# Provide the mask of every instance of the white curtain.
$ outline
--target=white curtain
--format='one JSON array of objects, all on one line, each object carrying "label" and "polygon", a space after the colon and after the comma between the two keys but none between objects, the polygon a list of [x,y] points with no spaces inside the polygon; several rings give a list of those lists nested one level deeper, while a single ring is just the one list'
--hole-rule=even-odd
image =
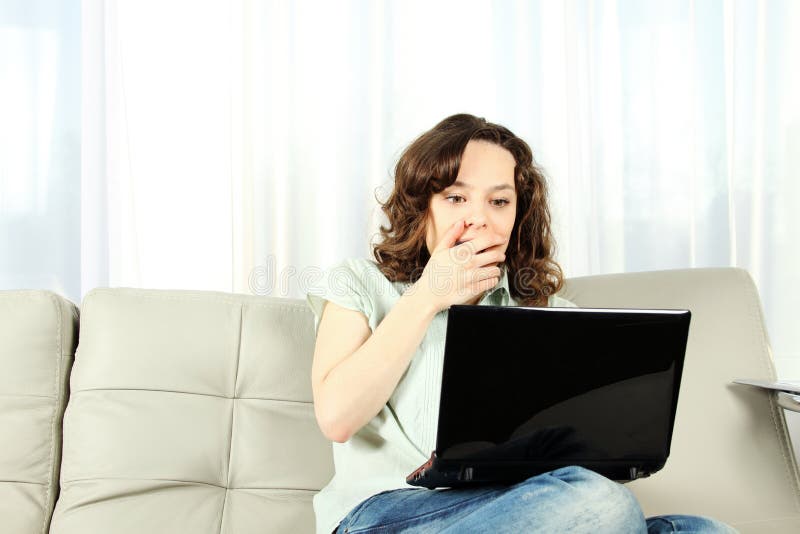
[{"label": "white curtain", "polygon": [[57,2],[50,0],[6,0],[0,6],[0,289],[33,287],[52,289],[75,299],[80,293],[80,25],[80,2],[76,0]]},{"label": "white curtain", "polygon": [[[420,133],[451,113],[469,112],[506,125],[528,141],[550,178],[560,261],[568,276],[690,267],[737,266],[749,270],[759,287],[780,376],[800,380],[800,331],[793,326],[800,293],[800,134],[799,3],[790,0],[574,1],[223,1],[83,0],[81,10],[81,103],[47,107],[54,97],[16,107],[5,78],[12,75],[17,94],[60,94],[59,83],[41,76],[51,68],[42,54],[23,63],[40,75],[20,79],[3,53],[1,103],[26,121],[34,111],[44,121],[81,109],[81,175],[68,165],[56,166],[71,181],[57,203],[61,219],[49,219],[41,233],[31,231],[42,189],[58,182],[33,162],[75,149],[56,134],[52,153],[43,155],[36,135],[18,136],[19,128],[3,119],[0,132],[27,147],[22,151],[1,146],[2,285],[56,286],[78,302],[89,289],[100,285],[204,289],[301,298],[319,271],[347,256],[366,256],[382,218],[374,196],[384,200],[391,186],[391,169],[401,149]],[[80,253],[80,267],[45,262],[27,247],[39,237],[53,240],[68,254]],[[5,30],[0,39],[38,39],[35,29]],[[80,233],[61,237],[76,220],[80,212]],[[54,278],[30,276],[41,266]]]}]

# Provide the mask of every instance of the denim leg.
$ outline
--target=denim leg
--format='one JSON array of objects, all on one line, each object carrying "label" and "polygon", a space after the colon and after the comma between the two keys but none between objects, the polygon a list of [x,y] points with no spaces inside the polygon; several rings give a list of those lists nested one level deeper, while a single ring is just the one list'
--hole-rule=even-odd
[{"label": "denim leg", "polygon": [[421,488],[411,488],[392,490],[379,493],[367,499],[354,508],[342,521],[336,531],[339,534],[369,532],[400,532],[431,533],[440,531],[449,518],[471,509],[480,503],[505,489],[501,486],[484,486],[484,487],[464,489],[440,489],[432,490]]},{"label": "denim leg", "polygon": [[553,533],[585,533],[644,534],[646,530],[643,513],[633,494],[623,486],[589,470],[572,466],[534,477],[510,487],[498,497],[473,513],[458,518],[442,532],[454,534],[460,532],[486,532],[511,533],[530,532]]},{"label": "denim leg", "polygon": [[337,533],[371,532],[446,533],[492,532],[497,533],[543,532],[641,534],[646,532],[644,518],[638,503],[627,488],[588,470],[576,467],[569,467],[533,477],[512,486],[494,486],[464,489],[429,490],[423,489],[401,489],[378,494],[361,503],[343,521]]},{"label": "denim leg", "polygon": [[666,515],[647,518],[647,534],[695,533],[712,534],[734,534],[738,532],[731,527],[719,521],[707,517],[686,515]]}]

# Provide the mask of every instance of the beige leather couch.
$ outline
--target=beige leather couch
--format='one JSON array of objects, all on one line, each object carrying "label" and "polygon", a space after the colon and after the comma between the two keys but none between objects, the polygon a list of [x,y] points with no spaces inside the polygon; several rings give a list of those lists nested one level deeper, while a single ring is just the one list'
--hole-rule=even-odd
[{"label": "beige leather couch", "polygon": [[[162,533],[220,533],[313,532],[312,498],[333,474],[330,445],[315,426],[309,375],[314,342],[313,317],[303,301],[211,292],[96,288],[85,297],[80,310],[56,294],[45,291],[0,291],[0,531],[13,534]],[[694,313],[670,459],[662,472],[631,484],[647,515],[670,513],[706,514],[723,520],[745,532],[800,532],[800,495],[797,465],[789,441],[783,412],[774,398],[756,389],[729,384],[736,377],[775,379],[759,299],[748,273],[736,269],[694,269],[578,278],[570,280],[562,295],[585,307],[631,307],[688,308]]]}]

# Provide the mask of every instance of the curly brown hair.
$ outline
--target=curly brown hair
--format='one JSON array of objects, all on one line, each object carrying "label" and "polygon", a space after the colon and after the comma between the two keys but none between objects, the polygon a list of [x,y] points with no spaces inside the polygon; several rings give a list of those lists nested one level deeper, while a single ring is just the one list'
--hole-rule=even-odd
[{"label": "curly brown hair", "polygon": [[549,295],[559,291],[563,284],[563,271],[554,259],[555,243],[551,231],[551,219],[546,181],[542,171],[535,163],[529,145],[505,127],[468,114],[458,114],[446,118],[412,142],[403,152],[396,165],[393,192],[384,204],[378,200],[390,226],[380,226],[381,242],[373,246],[373,254],[380,270],[391,281],[415,282],[421,275],[430,257],[426,242],[426,235],[430,198],[454,183],[459,171],[462,155],[469,140],[488,141],[508,150],[515,159],[515,186],[517,193],[517,215],[506,252],[506,265],[511,296],[523,306],[546,306]]}]

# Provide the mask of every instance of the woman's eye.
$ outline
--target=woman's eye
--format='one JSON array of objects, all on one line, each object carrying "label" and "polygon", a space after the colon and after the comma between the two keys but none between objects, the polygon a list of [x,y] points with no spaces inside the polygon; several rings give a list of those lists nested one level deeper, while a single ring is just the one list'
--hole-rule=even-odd
[{"label": "woman's eye", "polygon": [[[461,201],[466,201],[463,196],[457,195],[450,195],[445,198],[452,203],[461,203]],[[495,199],[490,202],[497,207],[502,207],[506,205],[510,204],[510,201],[506,199]]]}]

